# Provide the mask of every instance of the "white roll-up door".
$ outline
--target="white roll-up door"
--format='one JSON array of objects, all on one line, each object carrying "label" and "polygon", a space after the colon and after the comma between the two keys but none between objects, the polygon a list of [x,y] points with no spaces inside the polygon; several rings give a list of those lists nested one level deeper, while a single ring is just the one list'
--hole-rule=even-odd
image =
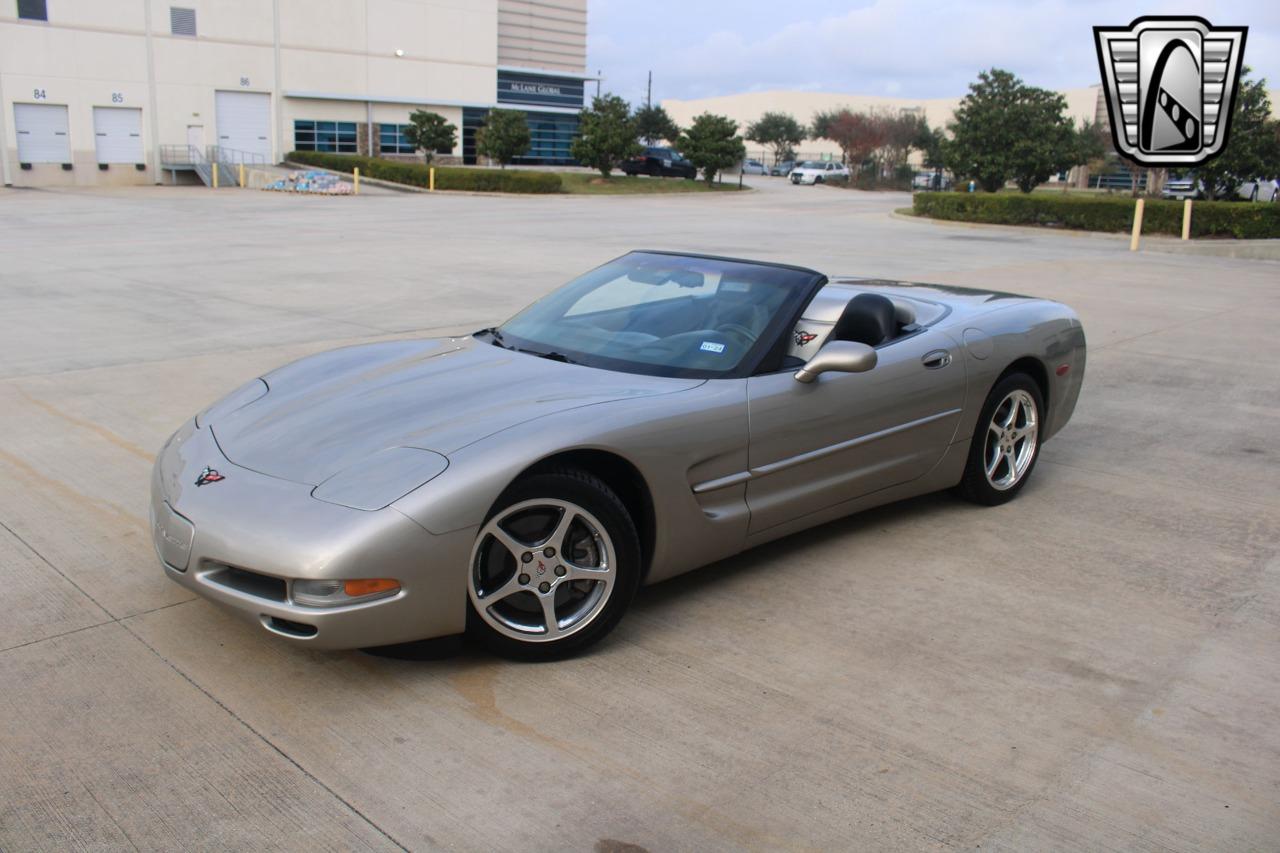
[{"label": "white roll-up door", "polygon": [[216,91],[217,145],[228,148],[262,155],[266,160],[271,160],[270,121],[270,98],[269,94],[228,91]]},{"label": "white roll-up door", "polygon": [[18,158],[20,163],[72,163],[68,127],[68,108],[64,105],[34,104],[13,104],[18,147]]},{"label": "white roll-up door", "polygon": [[97,162],[102,163],[138,164],[145,162],[142,138],[142,110],[137,108],[93,107],[93,113]]}]

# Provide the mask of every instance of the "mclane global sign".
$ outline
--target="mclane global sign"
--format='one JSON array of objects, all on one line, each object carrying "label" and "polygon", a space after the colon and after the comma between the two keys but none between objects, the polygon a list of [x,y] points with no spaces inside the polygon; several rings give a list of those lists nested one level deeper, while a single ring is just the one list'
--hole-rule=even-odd
[{"label": "mclane global sign", "polygon": [[510,91],[526,94],[550,96],[561,96],[561,88],[558,86],[511,81],[510,86]]},{"label": "mclane global sign", "polygon": [[1201,17],[1139,17],[1128,27],[1094,27],[1094,32],[1114,145],[1119,153],[1143,167],[1198,166],[1220,153],[1227,143],[1232,108],[1237,91],[1247,27],[1214,27]]},{"label": "mclane global sign", "polygon": [[499,70],[497,82],[497,101],[501,104],[516,104],[532,106],[561,107],[580,109],[583,105],[584,84],[582,80]]}]

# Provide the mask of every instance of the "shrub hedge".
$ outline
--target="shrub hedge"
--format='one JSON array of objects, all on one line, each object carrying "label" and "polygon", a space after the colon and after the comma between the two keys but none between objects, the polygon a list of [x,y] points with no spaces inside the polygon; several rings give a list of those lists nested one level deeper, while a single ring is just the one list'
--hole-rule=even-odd
[{"label": "shrub hedge", "polygon": [[[997,224],[1030,225],[1095,231],[1122,232],[1131,230],[1135,200],[1131,198],[1038,192],[1032,193],[996,193],[920,192],[913,195],[913,211],[918,215],[941,219]],[[1196,201],[1193,208],[1191,234],[1195,237],[1231,237],[1241,239],[1280,238],[1280,204],[1215,201]],[[1181,235],[1183,205],[1181,201],[1147,199],[1144,212],[1143,233]]]},{"label": "shrub hedge", "polygon": [[[560,175],[551,172],[466,168],[436,166],[435,189],[487,192],[530,193],[559,193],[562,187]],[[359,167],[362,176],[398,183],[422,187],[429,187],[429,173],[426,164],[403,162],[353,155],[305,151],[296,151],[288,154],[286,160],[351,174],[354,167]]]}]

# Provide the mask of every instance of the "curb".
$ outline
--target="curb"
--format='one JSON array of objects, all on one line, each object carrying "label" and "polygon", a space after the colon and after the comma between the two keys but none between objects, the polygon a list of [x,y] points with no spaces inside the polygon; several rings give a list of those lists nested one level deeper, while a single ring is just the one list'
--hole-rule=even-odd
[{"label": "curb", "polygon": [[[759,190],[748,185],[737,191],[652,193],[572,193],[568,192],[544,193],[510,193],[495,191],[435,190],[368,177],[362,174],[360,180],[362,184],[366,183],[395,191],[433,195],[518,198],[605,198],[612,197],[655,198],[726,196],[744,195]],[[319,171],[351,179],[352,173],[285,160],[281,162],[281,166],[297,170]]]},{"label": "curb", "polygon": [[[1210,256],[1240,259],[1280,261],[1280,239],[1260,239],[1246,240],[1201,238],[1187,241],[1164,235],[1142,235],[1139,251]],[[891,219],[949,227],[983,230],[1012,235],[1043,235],[1104,240],[1126,244],[1131,238],[1128,234],[1066,229],[1056,229],[1030,225],[1016,226],[939,219],[899,213],[895,210],[888,213]]]}]

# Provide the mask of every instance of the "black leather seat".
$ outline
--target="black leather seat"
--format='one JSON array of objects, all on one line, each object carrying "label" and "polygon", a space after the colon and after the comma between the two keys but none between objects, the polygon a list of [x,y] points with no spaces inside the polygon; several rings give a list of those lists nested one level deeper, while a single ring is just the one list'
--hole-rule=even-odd
[{"label": "black leather seat", "polygon": [[860,293],[850,300],[836,324],[831,339],[858,342],[874,347],[890,340],[895,336],[897,329],[895,308],[893,302],[883,295],[871,293]]}]

